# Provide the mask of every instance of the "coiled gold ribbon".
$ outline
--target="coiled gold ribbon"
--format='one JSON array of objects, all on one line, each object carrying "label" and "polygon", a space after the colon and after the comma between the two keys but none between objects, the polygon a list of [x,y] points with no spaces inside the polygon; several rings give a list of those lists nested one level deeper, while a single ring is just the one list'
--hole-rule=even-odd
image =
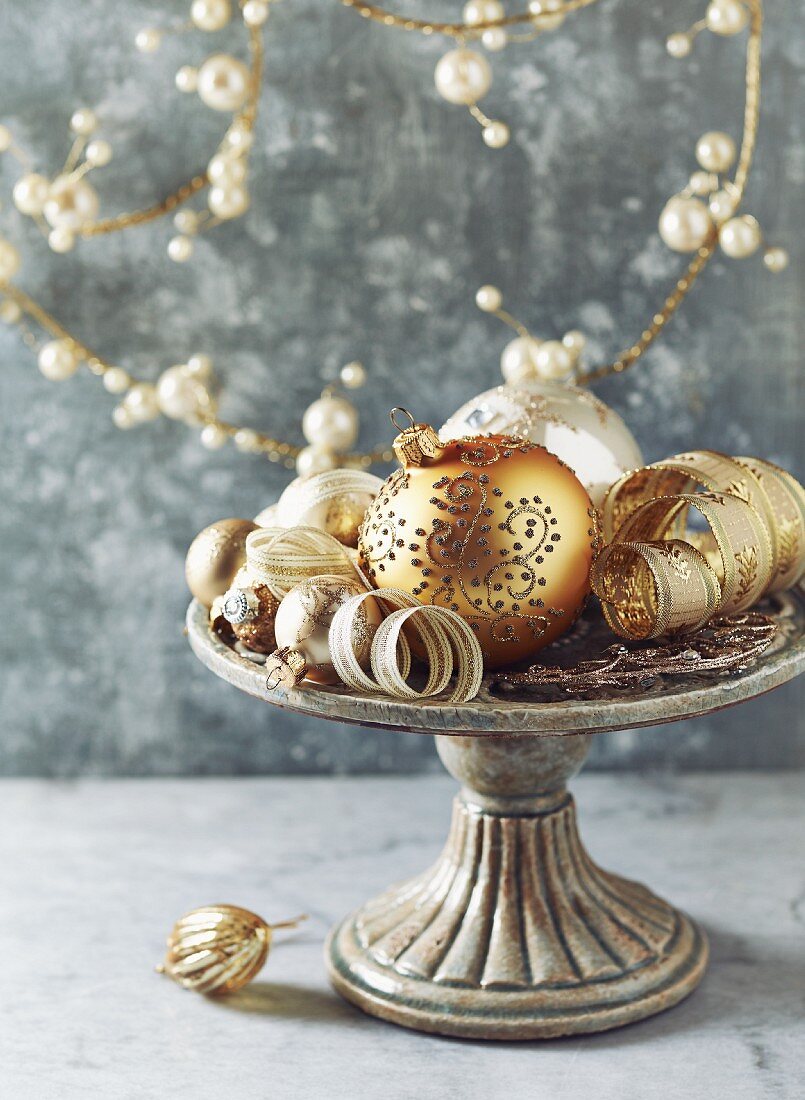
[{"label": "coiled gold ribbon", "polygon": [[[413,700],[435,696],[444,692],[455,670],[456,683],[445,702],[465,702],[475,697],[480,689],[483,675],[483,657],[479,643],[469,625],[454,612],[445,608],[422,605],[401,589],[382,588],[351,597],[337,612],[330,627],[329,640],[331,659],[338,676],[347,686],[373,693],[382,692],[397,698]],[[359,664],[352,645],[356,618],[362,601],[371,597],[387,608],[393,608],[377,629],[372,643],[370,661],[372,677]],[[411,648],[403,628],[415,630],[425,654],[427,679],[424,687],[419,691],[406,682],[411,670]]]},{"label": "coiled gold ribbon", "polygon": [[246,572],[253,583],[265,584],[276,598],[281,600],[295,585],[311,577],[328,574],[353,578],[358,576],[368,588],[368,582],[363,576],[345,547],[329,534],[315,528],[301,526],[293,528],[262,528],[251,532],[246,538]]},{"label": "coiled gold ribbon", "polygon": [[[790,474],[760,459],[734,458],[711,451],[697,451],[676,456],[625,475],[611,487],[603,503],[603,527],[608,543],[594,562],[591,577],[592,589],[601,599],[605,617],[614,632],[631,639],[645,639],[697,630],[716,613],[727,615],[748,609],[764,595],[793,586],[805,574],[805,490]],[[705,529],[692,522],[697,514]]]}]

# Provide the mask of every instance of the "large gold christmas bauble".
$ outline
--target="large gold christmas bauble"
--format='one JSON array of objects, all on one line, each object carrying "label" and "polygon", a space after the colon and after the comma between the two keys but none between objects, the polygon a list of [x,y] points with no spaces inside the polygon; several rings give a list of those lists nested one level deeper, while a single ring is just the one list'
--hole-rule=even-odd
[{"label": "large gold christmas bauble", "polygon": [[[391,476],[368,511],[360,535],[361,564],[375,586],[400,587],[425,603],[452,608],[471,625],[482,648],[487,669],[499,668],[527,658],[565,632],[578,617],[589,591],[589,571],[598,540],[597,515],[583,486],[569,467],[543,447],[504,435],[477,436],[440,445],[432,429],[417,424],[395,440],[395,449],[405,465]],[[424,432],[424,447],[413,437]]]},{"label": "large gold christmas bauble", "polygon": [[496,433],[518,436],[543,445],[569,465],[579,478],[596,506],[600,505],[609,486],[627,471],[641,467],[643,460],[640,449],[621,417],[587,390],[563,383],[533,380],[498,386],[481,394],[466,403],[444,424],[439,433],[442,440],[455,439],[470,435]]},{"label": "large gold christmas bauble", "polygon": [[255,523],[244,519],[231,518],[217,521],[200,532],[193,541],[187,553],[185,564],[185,573],[188,586],[195,597],[209,609],[216,597],[224,595],[230,587],[237,572],[244,565],[246,557],[245,543],[247,535],[258,527]]}]

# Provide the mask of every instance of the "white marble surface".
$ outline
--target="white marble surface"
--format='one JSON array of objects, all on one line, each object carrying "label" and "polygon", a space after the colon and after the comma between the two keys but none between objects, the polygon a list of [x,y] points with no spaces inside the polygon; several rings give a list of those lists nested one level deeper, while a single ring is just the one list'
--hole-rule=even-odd
[{"label": "white marble surface", "polygon": [[[452,1100],[460,1098],[643,1100],[708,1097],[735,1100],[800,1099],[805,1077],[805,775],[715,774],[686,778],[582,777],[575,782],[584,837],[594,857],[605,866],[641,879],[702,921],[711,937],[712,961],[706,981],[690,1000],[663,1016],[606,1035],[538,1044],[488,1044],[426,1037],[366,1018],[328,991],[321,947],[328,925],[393,879],[418,871],[437,854],[447,827],[452,783],[449,779],[311,779],[48,782],[11,780],[0,783],[0,929],[2,940],[0,1035],[0,1094],[10,1100],[149,1100],[232,1097],[238,1100],[375,1100]],[[152,972],[171,922],[189,907],[222,900],[242,904],[276,920],[306,910],[312,918],[302,930],[279,937],[263,974],[248,990],[226,1000],[211,1001],[189,994]]]}]

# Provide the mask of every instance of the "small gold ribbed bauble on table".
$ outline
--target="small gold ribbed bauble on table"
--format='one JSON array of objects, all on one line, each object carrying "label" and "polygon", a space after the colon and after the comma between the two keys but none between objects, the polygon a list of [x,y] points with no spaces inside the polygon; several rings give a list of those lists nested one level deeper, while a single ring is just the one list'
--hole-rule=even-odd
[{"label": "small gold ribbed bauble on table", "polygon": [[251,520],[229,518],[215,522],[200,532],[192,542],[186,556],[185,573],[188,586],[195,597],[207,608],[211,607],[216,597],[221,596],[229,589],[236,574],[246,561],[246,536],[258,526]]},{"label": "small gold ribbed bauble on table", "polygon": [[[267,681],[270,687],[294,687],[306,679],[322,684],[335,684],[340,681],[332,662],[329,640],[329,631],[335,614],[351,597],[365,593],[366,589],[359,581],[336,575],[323,575],[298,583],[282,600],[274,622],[278,650],[266,662]],[[364,599],[355,618],[351,633],[352,650],[360,666],[365,669],[369,663],[372,639],[383,617],[375,599]]]},{"label": "small gold ribbed bauble on table", "polygon": [[266,584],[239,583],[244,576],[244,571],[240,571],[235,580],[235,585],[224,595],[220,613],[229,625],[234,636],[251,650],[260,653],[270,654],[276,649],[275,630],[275,619],[280,603]]},{"label": "small gold ribbed bauble on table", "polygon": [[439,430],[441,440],[458,439],[465,436],[492,433],[518,436],[542,445],[569,465],[582,483],[596,506],[600,505],[609,486],[629,470],[642,467],[643,460],[639,447],[620,416],[587,390],[564,383],[530,379],[499,386],[478,395],[463,405]]},{"label": "small gold ribbed bauble on table", "polygon": [[199,993],[221,995],[235,992],[250,982],[264,966],[271,946],[273,931],[280,928],[294,928],[305,916],[270,925],[255,913],[237,906],[223,904],[193,909],[177,921],[167,941],[167,952],[164,962],[156,968],[185,988]]},{"label": "small gold ribbed bauble on table", "polygon": [[441,443],[432,427],[412,422],[397,438],[393,447],[403,467],[391,475],[365,517],[359,544],[361,564],[376,587],[392,586],[410,593],[422,603],[450,608],[471,625],[482,648],[486,669],[502,668],[530,656],[565,632],[578,617],[589,591],[589,571],[599,540],[597,515],[583,486],[569,467],[545,448],[520,439],[494,435]]}]

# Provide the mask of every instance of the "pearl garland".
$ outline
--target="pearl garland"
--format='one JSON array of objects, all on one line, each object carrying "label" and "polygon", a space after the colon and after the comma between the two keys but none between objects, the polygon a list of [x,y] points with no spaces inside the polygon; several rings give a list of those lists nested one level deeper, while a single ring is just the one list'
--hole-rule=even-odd
[{"label": "pearl garland", "polygon": [[481,311],[493,314],[519,334],[505,346],[501,356],[501,371],[506,383],[515,384],[539,379],[550,381],[569,381],[577,372],[579,360],[586,343],[584,335],[577,330],[571,330],[560,340],[541,340],[532,335],[524,326],[503,309],[502,293],[498,287],[488,284],[480,287],[475,296],[476,304]]}]

